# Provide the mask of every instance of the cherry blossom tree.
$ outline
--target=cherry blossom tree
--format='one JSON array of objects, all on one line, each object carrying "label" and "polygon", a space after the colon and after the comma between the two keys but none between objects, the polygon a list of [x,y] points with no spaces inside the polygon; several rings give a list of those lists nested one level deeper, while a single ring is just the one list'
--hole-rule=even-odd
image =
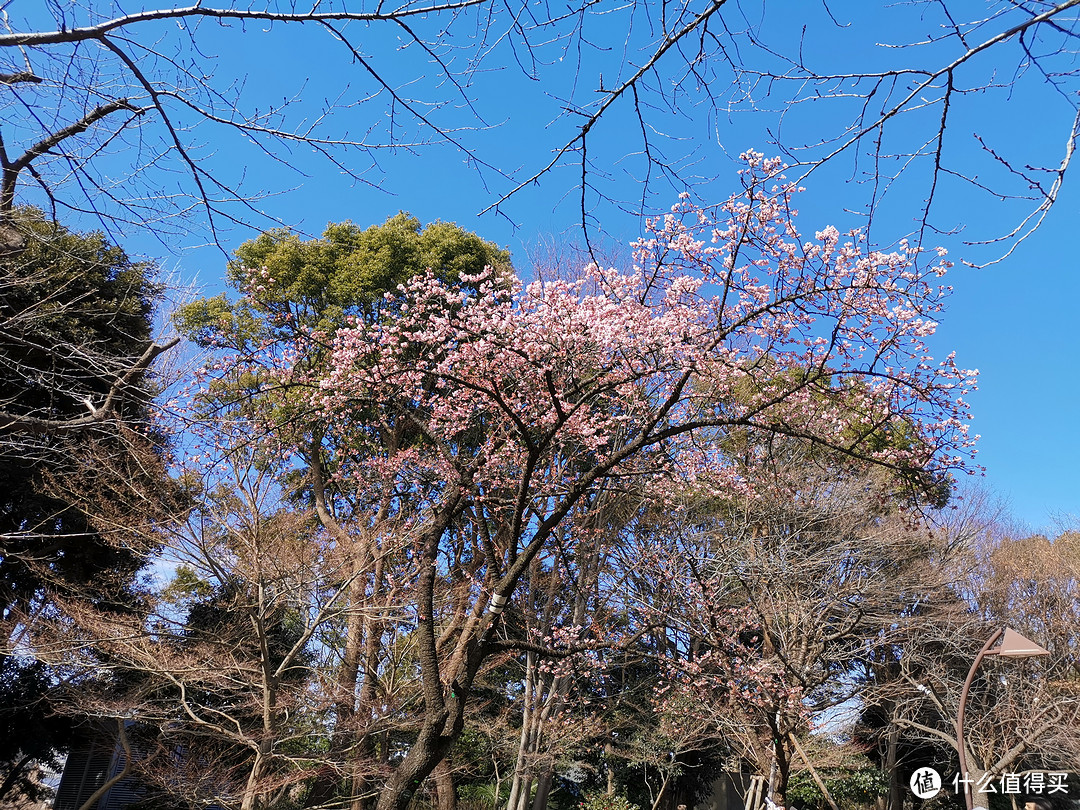
[{"label": "cherry blossom tree", "polygon": [[[357,430],[328,432],[319,414],[306,407],[306,396],[280,396],[262,390],[269,372],[258,363],[237,365],[202,391],[184,418],[194,420],[187,432],[208,430],[213,439],[204,444],[208,459],[243,451],[250,441],[242,430],[212,427],[234,422],[273,433],[276,453],[291,455],[291,463],[277,467],[294,499],[311,508],[326,535],[352,566],[339,650],[329,674],[336,722],[326,762],[334,764],[322,772],[309,800],[316,804],[338,793],[348,794],[354,807],[375,790],[370,781],[371,764],[385,756],[398,702],[410,701],[411,678],[400,676],[412,629],[399,620],[400,587],[409,580],[409,544],[390,508],[392,494],[341,486],[331,473],[346,459],[376,447],[393,448],[412,440],[400,430],[379,433],[357,424]],[[365,230],[350,223],[330,224],[321,239],[305,240],[285,231],[271,231],[239,247],[228,279],[247,293],[235,304],[223,296],[195,301],[178,311],[180,330],[209,350],[250,357],[266,346],[295,348],[288,360],[294,371],[324,368],[329,347],[305,338],[312,329],[330,333],[344,324],[347,316],[374,323],[396,304],[383,296],[426,268],[451,284],[460,284],[460,273],[479,274],[486,266],[509,267],[509,253],[451,223],[435,222],[426,226],[403,212]],[[463,621],[469,605],[468,586],[475,567],[467,561],[451,567],[443,598],[449,627]],[[446,540],[457,548],[472,543],[466,531]],[[204,422],[200,414],[216,415]]]},{"label": "cherry blossom tree", "polygon": [[[892,253],[869,251],[862,236],[826,227],[807,239],[795,227],[795,184],[774,179],[781,162],[748,152],[742,192],[716,206],[699,206],[686,195],[634,246],[636,266],[625,271],[590,266],[579,281],[511,283],[495,273],[464,278],[470,286],[448,283],[429,273],[405,283],[376,322],[357,320],[332,334],[308,328],[291,345],[274,342],[225,364],[226,372],[258,367],[261,393],[322,417],[315,440],[358,449],[342,455],[330,472],[336,485],[353,489],[355,503],[379,504],[399,546],[393,580],[416,656],[420,696],[410,748],[395,758],[379,793],[379,809],[404,808],[461,733],[472,690],[490,657],[531,644],[506,635],[502,614],[536,557],[555,546],[572,552],[582,540],[589,498],[638,486],[660,508],[671,505],[687,482],[706,482],[717,495],[752,494],[759,483],[731,460],[725,441],[763,447],[770,437],[792,437],[829,453],[885,470],[915,498],[938,500],[950,474],[971,464],[965,396],[975,379],[951,357],[934,362],[926,346],[949,289],[938,282],[948,265],[941,257],[902,244]],[[267,430],[263,444],[287,466],[299,455]],[[325,347],[327,361],[318,369],[294,360],[315,355],[311,346]],[[249,292],[257,304],[261,278],[272,276],[253,267]],[[463,611],[444,612],[450,592]],[[355,439],[395,435],[394,443]]]}]

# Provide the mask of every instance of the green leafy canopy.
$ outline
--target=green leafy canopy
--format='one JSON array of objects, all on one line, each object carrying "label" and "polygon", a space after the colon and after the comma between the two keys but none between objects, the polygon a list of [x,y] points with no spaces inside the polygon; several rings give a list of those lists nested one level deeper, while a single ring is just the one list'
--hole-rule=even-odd
[{"label": "green leafy canopy", "polygon": [[510,272],[510,252],[455,224],[438,221],[425,226],[408,213],[400,212],[379,225],[363,229],[350,221],[329,224],[320,239],[304,240],[292,232],[280,229],[268,231],[240,246],[226,272],[229,283],[238,290],[248,292],[253,270],[257,275],[258,313],[248,300],[232,306],[225,296],[198,300],[179,310],[176,323],[182,332],[200,344],[237,346],[272,333],[277,325],[303,326],[328,331],[341,326],[349,315],[371,322],[378,317],[385,303],[384,295],[415,276],[430,270],[441,279],[452,282],[490,266],[503,275]]}]

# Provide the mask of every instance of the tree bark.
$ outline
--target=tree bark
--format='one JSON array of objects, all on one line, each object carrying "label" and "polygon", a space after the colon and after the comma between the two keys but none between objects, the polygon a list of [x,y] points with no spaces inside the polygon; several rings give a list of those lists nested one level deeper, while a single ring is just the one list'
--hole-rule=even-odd
[{"label": "tree bark", "polygon": [[255,810],[260,792],[258,788],[262,773],[264,760],[263,752],[260,751],[256,753],[242,799],[241,810]]},{"label": "tree bark", "polygon": [[549,795],[552,787],[553,777],[553,769],[549,764],[540,775],[537,781],[537,788],[533,799],[532,810],[546,810]]},{"label": "tree bark", "polygon": [[526,668],[524,680],[524,694],[523,719],[521,732],[510,793],[505,810],[523,810],[524,804],[520,798],[523,794],[527,796],[531,785],[531,778],[528,785],[524,785],[526,777],[525,763],[530,744],[533,708],[532,704],[534,699],[533,684],[535,665],[535,653],[529,650],[526,654]]},{"label": "tree bark", "polygon": [[889,783],[889,787],[887,799],[887,810],[903,810],[903,794],[897,767],[899,729],[893,724],[890,728],[887,736],[885,760]]},{"label": "tree bark", "polygon": [[451,766],[448,758],[444,757],[435,768],[433,775],[436,783],[437,801],[437,810],[457,810],[457,799]]},{"label": "tree bark", "polygon": [[446,755],[447,750],[457,735],[453,736],[442,734],[443,726],[447,717],[435,718],[443,722],[426,723],[403,761],[398,765],[390,779],[383,788],[376,806],[377,810],[407,810],[412,798]]}]

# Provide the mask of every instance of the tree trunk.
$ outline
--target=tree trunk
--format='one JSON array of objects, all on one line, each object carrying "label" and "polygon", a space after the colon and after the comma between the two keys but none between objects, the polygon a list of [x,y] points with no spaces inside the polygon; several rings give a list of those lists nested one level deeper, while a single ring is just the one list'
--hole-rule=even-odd
[{"label": "tree trunk", "polygon": [[553,779],[553,770],[551,766],[547,766],[537,780],[537,787],[535,795],[533,799],[532,810],[546,810],[549,795],[551,790]]},{"label": "tree trunk", "polygon": [[383,788],[375,810],[407,810],[412,798],[446,755],[447,750],[458,734],[450,736],[440,734],[445,721],[444,717],[442,722],[424,725],[416,741]]},{"label": "tree trunk", "polygon": [[526,810],[529,797],[532,792],[534,778],[528,774],[523,774],[521,780],[516,786],[516,793],[512,791],[511,796],[507,804],[507,810]]},{"label": "tree trunk", "polygon": [[[977,810],[989,807],[990,793],[979,793],[979,785],[986,776],[987,772],[977,764],[973,764],[969,756],[967,779],[971,780],[967,787],[971,791],[971,795],[973,800],[973,807]],[[964,778],[965,774],[960,776]]]},{"label": "tree trunk", "polygon": [[422,554],[417,589],[418,626],[416,632],[417,659],[420,667],[423,698],[423,722],[416,740],[383,788],[377,804],[377,810],[406,810],[413,796],[444,757],[464,727],[464,709],[473,680],[486,654],[483,637],[465,641],[467,648],[462,659],[463,668],[457,672],[445,673],[450,685],[443,682],[434,629],[435,607],[435,585],[440,539],[459,509],[464,482],[457,482],[435,513],[422,538]]},{"label": "tree trunk", "polygon": [[789,732],[788,736],[793,746],[803,760],[810,773],[813,780],[822,794],[826,802],[832,810],[841,810],[829,791],[824,781],[814,766],[805,751],[799,743],[797,738],[793,732]]},{"label": "tree trunk", "polygon": [[[327,496],[327,478],[321,444],[323,435],[321,429],[313,431],[307,450],[308,471],[317,515],[322,526],[329,532],[342,550],[348,550],[354,555],[350,572],[352,579],[347,592],[345,642],[341,665],[337,674],[337,693],[334,707],[337,721],[331,740],[330,755],[334,759],[344,764],[346,750],[355,750],[356,735],[355,721],[359,673],[366,626],[364,609],[368,583],[364,574],[373,553],[366,541],[357,542],[337,520]],[[318,777],[309,795],[309,807],[312,796],[329,796],[335,792],[335,785],[327,784],[326,779],[336,779],[333,772],[328,770]],[[350,810],[363,810],[359,804],[361,792],[352,784]]]},{"label": "tree trunk", "polygon": [[263,752],[259,751],[256,755],[252,765],[242,799],[240,810],[255,810],[260,793],[259,789],[259,784],[262,774],[264,759]]},{"label": "tree trunk", "polygon": [[[531,741],[531,753],[539,753],[546,728],[553,719],[558,717],[565,706],[574,680],[569,675],[556,678],[552,677],[547,688],[547,697],[536,719]],[[571,619],[572,624],[578,626],[584,625],[587,612],[589,595],[595,590],[599,571],[600,547],[596,543],[582,558],[577,574],[574,610]],[[532,810],[546,810],[553,782],[553,768],[548,764],[537,780],[537,788],[532,804]],[[556,590],[562,580],[553,568],[544,619],[545,630],[551,631],[551,608],[557,600]],[[517,810],[524,810],[528,795],[526,791],[519,800]],[[609,772],[609,794],[613,791]],[[543,683],[541,678],[538,687]],[[542,691],[538,688],[537,695]]]},{"label": "tree trunk", "polygon": [[449,759],[444,757],[435,768],[433,775],[436,783],[437,799],[437,810],[457,810],[457,800],[453,777]]},{"label": "tree trunk", "polygon": [[506,806],[506,810],[524,810],[524,802],[520,800],[522,795],[528,796],[528,788],[531,788],[531,778],[528,785],[524,785],[526,778],[526,761],[530,746],[533,709],[533,682],[535,667],[535,653],[529,651],[526,655],[526,670],[524,680],[524,692],[523,721],[509,799]]},{"label": "tree trunk", "polygon": [[780,736],[778,732],[774,730],[773,753],[768,785],[768,799],[777,806],[782,808],[787,806],[786,793],[790,770],[790,758],[784,740]]},{"label": "tree trunk", "polygon": [[[377,694],[378,666],[381,649],[381,627],[373,626],[381,620],[373,617],[364,617],[361,632],[363,639],[363,675],[357,711],[353,719],[363,718],[363,727],[353,728],[354,742],[350,750],[352,757],[352,770],[350,810],[364,810],[373,805],[369,796],[373,791],[366,760],[375,759],[375,743],[367,727],[374,709]],[[372,579],[372,599],[378,601],[383,585],[384,557],[380,554],[375,563]]]},{"label": "tree trunk", "polygon": [[672,777],[671,773],[667,771],[662,771],[662,781],[659,792],[656,795],[651,805],[650,810],[659,810],[661,803],[666,797],[668,788],[670,784]]},{"label": "tree trunk", "polygon": [[885,760],[889,786],[887,800],[887,810],[903,810],[903,793],[897,766],[899,728],[894,723],[890,729],[887,736]]}]

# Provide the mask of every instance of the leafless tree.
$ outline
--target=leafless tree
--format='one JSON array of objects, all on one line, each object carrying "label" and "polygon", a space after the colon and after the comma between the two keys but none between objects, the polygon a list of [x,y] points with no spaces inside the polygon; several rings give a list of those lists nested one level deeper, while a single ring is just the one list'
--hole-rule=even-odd
[{"label": "leafless tree", "polygon": [[[1038,226],[1057,199],[1071,164],[1077,131],[1077,71],[1071,60],[1077,29],[1077,0],[985,3],[968,0],[927,0],[881,9],[839,2],[800,6],[796,12],[738,0],[645,0],[619,5],[583,0],[564,7],[476,0],[357,6],[344,3],[195,6],[131,11],[49,4],[46,11],[17,2],[4,4],[7,32],[0,34],[4,126],[0,167],[0,213],[8,214],[21,195],[45,201],[58,216],[80,211],[111,225],[171,232],[178,219],[189,218],[212,241],[229,222],[261,222],[259,197],[289,184],[252,186],[235,160],[214,162],[214,148],[247,142],[251,158],[306,172],[311,150],[357,182],[371,182],[383,153],[438,145],[458,151],[480,173],[491,195],[487,210],[515,216],[510,202],[538,182],[554,183],[576,198],[587,235],[603,220],[604,199],[635,213],[669,203],[672,194],[726,172],[711,166],[730,140],[727,122],[747,115],[758,148],[778,150],[804,175],[832,166],[849,181],[847,207],[871,217],[904,187],[923,202],[914,226],[920,237],[960,226],[943,204],[956,192],[984,195],[1018,213],[1003,234],[972,233],[973,241],[999,241],[1000,257]],[[300,74],[271,102],[245,87],[245,75],[213,66],[214,51],[244,47],[247,53],[301,52],[300,61],[337,57],[341,68],[307,80]],[[524,135],[502,112],[507,94],[535,99],[534,108],[550,120],[534,153],[501,159],[494,142]],[[1000,126],[1002,105],[1014,97],[1038,97],[1043,112],[1035,125],[1055,139],[1058,148],[1021,144]],[[631,200],[618,184],[627,174],[638,182]],[[4,243],[16,250],[21,236],[5,227]]]},{"label": "leafless tree", "polygon": [[[932,30],[926,41],[888,43],[872,71],[863,63],[866,44],[877,36],[853,8],[802,9],[804,32],[794,36],[761,8],[732,0],[636,2],[615,8],[590,0],[562,9],[467,0],[356,9],[344,3],[303,10],[284,2],[255,7],[197,5],[110,14],[101,7],[5,3],[0,41],[0,254],[19,254],[31,237],[14,212],[21,201],[41,204],[55,221],[79,213],[99,222],[114,240],[130,231],[153,231],[168,241],[186,227],[215,242],[230,223],[270,223],[260,212],[260,198],[281,186],[248,183],[242,161],[214,161],[214,150],[247,143],[252,164],[309,172],[310,151],[360,183],[377,168],[380,154],[438,144],[461,152],[493,192],[489,209],[515,217],[510,201],[541,180],[576,188],[586,238],[598,225],[603,198],[638,213],[666,205],[673,193],[725,172],[709,169],[704,130],[677,122],[688,116],[706,120],[723,143],[722,118],[753,113],[764,125],[758,146],[781,151],[803,176],[838,163],[870,191],[845,203],[869,217],[886,203],[891,188],[910,174],[925,205],[917,226],[920,236],[960,226],[934,203],[955,182],[1000,201],[1031,200],[1011,232],[975,237],[1000,241],[1003,255],[1041,223],[1057,198],[1072,158],[1077,128],[1076,71],[1066,60],[1076,29],[1076,2],[1017,4],[918,2],[889,12],[897,30]],[[245,89],[246,75],[215,75],[213,48],[305,49],[313,32],[339,55],[348,85],[321,76],[317,108],[300,98],[310,92],[299,76],[288,98],[271,101]],[[0,428],[6,432],[58,432],[84,428],[113,414],[116,399],[169,344],[149,342],[111,373],[115,383],[75,418],[1,410]],[[1013,94],[1047,93],[1046,128],[1061,132],[1054,160],[993,137],[994,106],[973,104],[973,98]],[[536,105],[552,104],[551,140],[515,166],[488,155],[491,138],[518,138],[512,121],[493,128],[506,93],[545,88]],[[610,178],[625,166],[641,183],[639,200],[621,199]],[[401,38],[402,50],[371,46],[368,32]],[[814,47],[827,41],[829,54],[852,54],[840,69]],[[620,142],[629,119],[640,132],[636,145]],[[823,112],[805,127],[800,116],[810,106]],[[509,83],[497,86],[485,78],[493,68]],[[984,135],[965,143],[969,122]],[[579,66],[568,79],[565,65],[576,58]]]},{"label": "leafless tree", "polygon": [[[763,491],[744,501],[688,497],[685,508],[659,524],[656,537],[645,536],[623,564],[636,573],[628,580],[637,587],[638,610],[654,614],[657,625],[668,628],[667,660],[674,727],[695,725],[697,743],[719,738],[728,746],[728,759],[767,777],[769,798],[783,807],[790,775],[806,768],[820,782],[807,736],[812,722],[833,714],[838,706],[859,701],[863,685],[856,675],[866,659],[893,645],[911,604],[938,582],[928,559],[932,540],[882,496],[885,481],[845,465],[825,464],[794,442],[773,442],[770,462],[757,464],[754,473]],[[683,727],[686,740],[696,739]]]},{"label": "leafless tree", "polygon": [[[308,512],[280,507],[280,494],[256,459],[233,457],[189,512],[127,529],[146,534],[146,547],[166,546],[154,559],[160,583],[135,589],[126,599],[94,600],[68,588],[52,598],[49,612],[28,627],[26,646],[64,675],[68,684],[57,699],[74,715],[133,719],[140,755],[130,762],[141,780],[185,802],[202,799],[245,810],[262,807],[316,773],[317,765],[299,742],[319,733],[332,688],[329,676],[339,657],[327,644],[327,635],[343,618],[343,594],[350,586],[348,557],[318,538],[314,519]],[[102,503],[96,519],[109,523],[133,518]]]},{"label": "leafless tree", "polygon": [[956,755],[960,746],[956,725],[961,691],[976,653],[993,632],[1009,625],[1052,651],[1049,656],[1020,660],[986,657],[975,675],[965,716],[964,739],[969,775],[976,782],[1031,770],[1068,770],[1080,748],[1080,692],[1077,688],[1076,638],[1077,622],[1075,591],[1078,571],[1075,536],[1064,534],[1051,543],[1044,537],[1015,538],[992,530],[992,521],[953,545],[964,553],[948,564],[951,587],[928,595],[913,614],[902,639],[897,641],[891,676],[880,679],[870,691],[871,699],[891,707],[895,727],[902,736]]}]

